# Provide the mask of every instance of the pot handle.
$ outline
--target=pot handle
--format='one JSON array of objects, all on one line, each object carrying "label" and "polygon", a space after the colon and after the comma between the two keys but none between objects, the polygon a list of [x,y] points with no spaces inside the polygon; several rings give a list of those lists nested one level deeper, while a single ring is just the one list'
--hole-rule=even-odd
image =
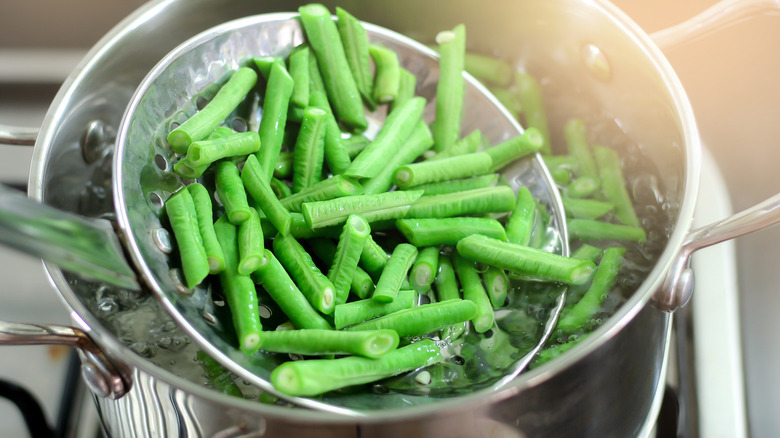
[{"label": "pot handle", "polygon": [[34,146],[39,132],[39,128],[21,127],[0,125],[0,144],[5,145],[13,145]]},{"label": "pot handle", "polygon": [[0,345],[64,345],[77,348],[81,354],[82,360],[82,374],[87,384],[94,393],[113,399],[118,399],[127,393],[130,388],[130,380],[124,376],[85,332],[77,328],[57,325],[43,325],[0,321]]},{"label": "pot handle", "polygon": [[723,0],[682,23],[670,27],[653,33],[651,37],[658,47],[664,50],[686,43],[694,41],[713,32],[741,22],[745,19],[761,15],[774,14],[780,14],[780,0]]},{"label": "pot handle", "polygon": [[126,289],[141,290],[136,274],[127,261],[117,235],[112,226],[107,220],[87,218],[53,208],[30,199],[19,192],[0,184],[0,242],[27,253],[55,263],[68,270],[90,278],[106,282]]}]

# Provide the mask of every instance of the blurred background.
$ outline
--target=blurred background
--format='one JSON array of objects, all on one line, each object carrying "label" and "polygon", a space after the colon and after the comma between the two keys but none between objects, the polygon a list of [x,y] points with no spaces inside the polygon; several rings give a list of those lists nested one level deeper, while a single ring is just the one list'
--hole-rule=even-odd
[{"label": "blurred background", "polygon": [[[665,52],[685,88],[692,103],[704,143],[712,153],[725,179],[734,209],[741,210],[780,192],[780,105],[780,58],[775,49],[780,41],[780,15],[775,14],[746,20],[701,39],[676,47]],[[5,1],[0,8],[0,124],[38,126],[61,83],[93,44],[125,16],[142,4],[141,0],[29,0],[22,2]],[[777,347],[777,335],[780,331],[780,273],[776,267],[780,261],[780,226],[738,239],[736,245],[741,334],[749,430],[752,437],[771,437],[780,435],[780,417],[777,412],[780,401],[780,351]],[[45,309],[50,318],[46,322],[67,322],[68,318],[44,275],[39,261],[0,249],[0,275],[4,301],[19,297],[21,311],[0,303],[0,319],[25,320],[25,308]],[[715,0],[658,0],[651,2],[632,0],[615,0],[615,4],[649,33],[674,25],[714,4]],[[0,182],[23,188],[27,180],[31,148],[5,147],[0,150]],[[59,361],[58,356],[45,348],[27,347],[0,350],[0,377],[20,372],[24,367],[16,355],[30,355],[30,360]],[[45,378],[32,383],[41,387],[48,385]],[[5,433],[0,425],[0,436],[16,436]]]}]

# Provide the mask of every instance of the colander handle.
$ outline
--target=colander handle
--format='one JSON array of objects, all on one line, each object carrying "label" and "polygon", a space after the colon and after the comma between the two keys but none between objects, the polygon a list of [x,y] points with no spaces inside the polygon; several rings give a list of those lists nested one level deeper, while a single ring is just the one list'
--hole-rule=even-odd
[{"label": "colander handle", "polygon": [[32,200],[15,190],[0,184],[0,242],[28,254],[40,257],[59,265],[63,268],[88,278],[98,280],[127,289],[140,290],[136,274],[126,260],[119,240],[110,223],[106,220],[87,218],[59,210]]},{"label": "colander handle", "polygon": [[39,128],[9,126],[7,125],[0,125],[0,144],[9,145],[34,146],[39,132]]}]

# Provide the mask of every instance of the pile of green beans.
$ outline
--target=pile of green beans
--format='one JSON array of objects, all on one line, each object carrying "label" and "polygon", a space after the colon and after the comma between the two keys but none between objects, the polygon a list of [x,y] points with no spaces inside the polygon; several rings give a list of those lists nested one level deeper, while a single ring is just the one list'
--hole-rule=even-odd
[{"label": "pile of green beans", "polygon": [[[443,360],[442,346],[430,339],[451,341],[492,336],[496,315],[513,298],[515,281],[550,282],[595,289],[582,294],[586,304],[572,307],[565,320],[571,326],[587,321],[620,264],[621,251],[606,252],[598,266],[595,257],[563,257],[535,248],[534,231],[548,214],[523,186],[516,192],[498,177],[502,167],[549,147],[543,113],[523,134],[494,146],[486,143],[479,130],[462,134],[463,72],[477,60],[491,65],[480,70],[487,73],[505,65],[466,53],[466,28],[461,24],[438,35],[441,63],[434,122],[423,120],[426,99],[415,94],[416,78],[401,65],[395,52],[369,41],[359,20],[338,7],[336,18],[320,3],[298,8],[306,39],[287,56],[258,56],[233,73],[205,107],[169,133],[168,141],[179,160],[172,168],[183,179],[199,178],[167,199],[165,210],[178,248],[185,287],[213,286],[221,289],[232,315],[239,349],[246,354],[294,354],[271,374],[271,381],[282,394],[311,396],[434,366]],[[583,175],[604,187],[604,199],[588,201],[581,196],[568,202],[579,215],[570,224],[576,239],[600,237],[592,222],[607,213],[630,222],[632,210],[619,171],[609,150],[596,150],[592,160],[597,171]],[[258,132],[235,132],[224,126],[226,118],[252,94],[262,95],[262,112]],[[262,325],[258,301],[273,303],[288,321],[276,327]],[[387,105],[388,116],[373,139],[362,135],[368,125],[366,113]],[[611,239],[626,236],[616,225],[607,234]],[[295,333],[279,332],[292,326]]]}]

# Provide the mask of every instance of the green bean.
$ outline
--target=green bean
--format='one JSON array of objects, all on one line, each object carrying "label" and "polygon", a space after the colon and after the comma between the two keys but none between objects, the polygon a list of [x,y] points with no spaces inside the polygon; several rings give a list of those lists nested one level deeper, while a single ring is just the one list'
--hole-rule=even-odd
[{"label": "green bean", "polygon": [[602,249],[588,244],[582,244],[577,250],[572,253],[571,257],[576,259],[587,260],[593,261],[595,263],[601,255],[603,251]]},{"label": "green bean", "polygon": [[499,179],[499,174],[492,174],[482,175],[468,178],[446,181],[423,184],[414,187],[414,190],[421,190],[424,192],[423,196],[428,196],[452,193],[477,189],[492,187],[496,185]]},{"label": "green bean", "polygon": [[201,350],[196,351],[196,359],[199,363],[208,381],[213,387],[221,392],[231,396],[243,398],[243,394],[238,386],[233,380],[233,374],[223,367],[215,360]]},{"label": "green bean", "polygon": [[208,165],[223,158],[245,155],[256,152],[260,147],[259,135],[255,132],[251,131],[249,132],[237,133],[232,136],[212,139],[206,139],[192,142],[189,147],[187,154],[188,159],[192,166],[198,167]]},{"label": "green bean", "polygon": [[459,254],[468,259],[517,273],[529,278],[550,281],[556,281],[571,284],[581,284],[586,282],[590,279],[595,268],[593,262],[574,259],[525,246],[504,242],[481,235],[473,235],[460,240],[457,245],[457,250]]},{"label": "green bean", "polygon": [[352,179],[341,175],[338,175],[321,181],[301,191],[280,200],[281,204],[287,208],[290,212],[300,212],[303,203],[308,202],[327,200],[348,196],[362,194],[362,186]]},{"label": "green bean", "polygon": [[418,292],[422,294],[426,292],[434,281],[438,269],[439,253],[439,248],[434,246],[431,246],[420,249],[417,258],[412,266],[409,276],[410,280],[410,285]]},{"label": "green bean", "polygon": [[392,186],[395,169],[399,166],[412,162],[421,155],[433,145],[433,139],[430,130],[422,119],[415,127],[412,133],[402,146],[398,153],[388,159],[385,166],[380,170],[370,179],[363,183],[364,194],[375,194],[388,191]]},{"label": "green bean", "polygon": [[343,224],[350,214],[360,214],[370,222],[387,219],[392,219],[403,217],[409,210],[411,205],[420,198],[423,192],[415,191],[397,191],[371,195],[358,195],[336,199],[303,203],[302,212],[307,225],[312,229]]},{"label": "green bean", "polygon": [[459,240],[472,234],[481,234],[501,240],[506,240],[507,236],[504,228],[498,220],[490,218],[474,217],[449,217],[445,218],[432,218],[400,219],[396,221],[396,226],[408,241],[414,245],[420,247],[424,246],[455,245]]},{"label": "green bean", "polygon": [[397,154],[414,130],[421,118],[426,102],[424,98],[417,96],[396,107],[390,112],[375,138],[352,162],[344,174],[350,176],[361,178],[373,177],[386,165],[390,158]]},{"label": "green bean", "polygon": [[333,284],[316,265],[309,254],[294,237],[277,235],[273,241],[274,253],[298,286],[301,292],[312,305],[316,309],[325,314],[331,314],[336,303],[335,298],[336,291]]},{"label": "green bean", "polygon": [[287,353],[305,355],[316,355],[339,354],[353,355],[371,358],[377,358],[397,348],[399,341],[397,333],[391,330],[359,331],[341,331],[317,329],[302,329],[298,330],[270,331],[264,333],[262,350],[278,353]]},{"label": "green bean", "polygon": [[274,176],[269,183],[270,186],[274,194],[277,198],[281,200],[286,198],[292,196],[292,188],[288,184],[280,180]]},{"label": "green bean", "polygon": [[237,266],[237,270],[240,275],[249,275],[260,266],[263,262],[264,237],[258,212],[252,208],[249,219],[238,226],[238,241],[239,261]]},{"label": "green bean", "polygon": [[[587,244],[582,244],[578,249],[571,254],[572,258],[583,260],[588,260],[597,263],[603,252],[603,249]],[[566,296],[566,302],[561,314],[568,312],[571,308],[585,293],[591,284],[587,282],[583,284],[569,287]]]},{"label": "green bean", "polygon": [[405,189],[422,184],[446,181],[486,174],[490,172],[493,165],[493,161],[490,155],[484,152],[477,152],[468,154],[454,156],[437,160],[429,160],[400,166],[395,170],[393,182],[401,189]]},{"label": "green bean", "polygon": [[401,338],[421,336],[447,327],[451,325],[469,321],[477,315],[477,306],[470,300],[457,299],[422,305],[399,311],[350,326],[345,330],[366,330],[389,329],[395,330]]},{"label": "green bean", "polygon": [[511,66],[505,61],[494,56],[478,54],[471,52],[465,52],[464,65],[465,70],[481,82],[487,82],[502,86],[509,86],[511,82],[513,70]]},{"label": "green bean", "polygon": [[324,140],[327,112],[315,107],[308,107],[304,112],[303,119],[294,150],[293,167],[293,192],[296,193],[313,185],[321,179],[324,157]]},{"label": "green bean", "polygon": [[274,169],[273,176],[280,179],[284,179],[290,177],[293,171],[293,152],[281,152],[275,165]]},{"label": "green bean", "polygon": [[522,103],[518,95],[513,90],[493,87],[489,87],[489,90],[496,98],[509,112],[515,119],[519,119],[523,111]]},{"label": "green bean", "polygon": [[578,303],[574,305],[568,313],[562,315],[557,325],[557,329],[565,333],[572,333],[583,329],[586,322],[592,318],[597,313],[601,306],[603,301],[615,283],[621,266],[625,248],[619,247],[611,247],[604,250],[601,261],[598,266],[594,275],[592,283],[588,290]]},{"label": "green bean", "polygon": [[326,96],[324,92],[320,91],[316,91],[311,93],[310,105],[323,110],[327,113],[325,124],[324,151],[324,159],[331,173],[335,175],[340,175],[348,168],[351,162],[348,152],[343,143],[340,129],[333,114]]},{"label": "green bean", "polygon": [[454,156],[477,152],[482,144],[482,134],[479,129],[475,129],[466,136],[458,140],[446,149],[427,158],[429,160],[437,160]]},{"label": "green bean", "polygon": [[543,143],[543,138],[539,130],[531,127],[526,129],[524,133],[487,149],[484,152],[491,156],[493,163],[492,171],[496,171],[519,159],[541,150]]},{"label": "green bean", "polygon": [[571,199],[578,199],[592,196],[600,188],[600,180],[587,176],[582,176],[573,180],[564,190],[565,196]]},{"label": "green bean", "polygon": [[243,67],[235,71],[205,107],[169,133],[167,139],[175,153],[185,153],[192,142],[204,139],[233,111],[255,85],[257,80],[257,74],[251,68]]},{"label": "green bean", "polygon": [[281,57],[274,55],[266,55],[262,56],[254,57],[252,60],[255,65],[262,76],[267,82],[269,79],[272,67],[275,63],[282,62],[283,64],[283,60]]},{"label": "green bean", "polygon": [[359,215],[351,215],[347,220],[344,226],[336,248],[336,252],[334,256],[327,275],[333,284],[335,289],[335,304],[338,305],[346,302],[358,263],[367,239],[370,235],[370,227],[367,221]]},{"label": "green bean", "polygon": [[231,223],[235,225],[239,225],[249,219],[252,208],[249,206],[244,187],[237,165],[233,162],[228,160],[221,160],[215,164],[215,179],[216,191],[219,198]]},{"label": "green bean", "polygon": [[200,231],[198,221],[198,217],[192,196],[188,190],[180,190],[169,198],[165,204],[165,210],[174,235],[181,260],[185,283],[188,288],[193,288],[202,282],[209,274],[210,268]]},{"label": "green bean", "polygon": [[601,146],[594,146],[594,155],[602,182],[601,189],[606,199],[614,205],[615,218],[620,222],[626,225],[635,226],[639,226],[640,224],[632,203],[630,196],[626,188],[626,184],[622,172],[622,165],[617,152],[611,149]]},{"label": "green bean", "polygon": [[417,257],[418,251],[415,246],[405,243],[401,243],[396,246],[386,264],[376,285],[372,298],[375,302],[384,303],[392,302],[401,288],[403,280],[407,277],[409,270]]},{"label": "green bean", "polygon": [[[362,300],[370,296],[375,287],[373,280],[363,269],[357,266],[351,280],[350,290],[354,295]],[[312,238],[307,241],[314,254],[322,261],[329,264],[335,257],[337,245],[325,238]]]},{"label": "green bean", "polygon": [[331,329],[330,325],[312,306],[295,284],[279,261],[270,250],[264,249],[266,262],[253,273],[253,279],[262,285],[269,295],[297,329]]},{"label": "green bean", "polygon": [[588,142],[585,122],[581,119],[575,118],[568,121],[564,126],[564,134],[569,154],[576,160],[578,168],[578,176],[584,176],[592,178],[599,182],[599,177],[598,168],[595,161]]},{"label": "green bean", "polygon": [[387,263],[389,256],[383,247],[376,242],[370,234],[367,238],[361,253],[359,263],[362,268],[372,276],[370,277],[377,279]]},{"label": "green bean", "polygon": [[570,155],[545,155],[543,159],[549,170],[552,171],[556,169],[563,169],[569,172],[575,173],[578,172],[578,163],[576,158]]},{"label": "green bean", "polygon": [[366,148],[368,144],[372,141],[363,135],[353,135],[343,140],[344,147],[346,148],[350,159],[352,159],[355,157]]},{"label": "green bean", "polygon": [[515,84],[522,108],[525,121],[525,127],[529,128],[533,127],[539,130],[543,138],[543,145],[541,149],[542,154],[547,155],[551,153],[550,138],[549,130],[542,89],[539,83],[532,75],[522,72],[515,73]]},{"label": "green bean", "polygon": [[249,355],[256,353],[261,346],[263,335],[256,289],[252,280],[249,276],[238,274],[239,263],[238,232],[237,227],[229,222],[224,215],[215,222],[214,226],[216,235],[225,255],[226,267],[224,271],[218,275],[224,296],[230,310],[234,327],[237,334],[241,351]]},{"label": "green bean", "polygon": [[[212,163],[209,162],[199,166],[194,165],[189,159],[188,155],[184,155],[174,166],[173,170],[183,178],[195,179],[200,177],[206,170],[208,170]],[[216,139],[229,137],[236,134],[234,130],[225,126],[219,126],[208,135],[207,139]]]},{"label": "green bean", "polygon": [[512,211],[515,205],[515,194],[509,186],[498,186],[453,193],[422,197],[413,203],[404,217],[409,218],[440,217],[447,217],[473,214],[496,213]]},{"label": "green bean", "polygon": [[417,79],[415,75],[405,68],[401,67],[400,70],[400,74],[398,92],[396,97],[390,104],[390,110],[391,112],[393,107],[402,104],[415,96],[416,94]]},{"label": "green bean", "polygon": [[255,154],[263,171],[261,174],[265,181],[270,180],[280,153],[286,125],[290,99],[294,86],[294,81],[284,66],[284,62],[280,60],[271,66],[263,103],[263,111],[258,130],[261,146],[260,150]]},{"label": "green bean", "polygon": [[309,105],[310,93],[310,75],[309,64],[310,50],[307,45],[303,44],[294,48],[288,57],[288,71],[294,82],[293,89],[290,99],[290,104],[289,108],[296,108],[303,110]]},{"label": "green bean", "polygon": [[198,226],[203,244],[207,257],[210,274],[216,274],[224,270],[225,266],[224,254],[217,240],[213,226],[213,208],[210,194],[206,188],[200,183],[192,183],[187,188],[193,200]]},{"label": "green bean", "polygon": [[[324,227],[313,230],[307,225],[302,213],[290,212],[290,223],[289,234],[293,236],[297,239],[305,239],[322,237],[325,238],[338,238],[341,231],[341,227],[337,226]],[[266,235],[275,235],[278,231],[267,218],[261,216],[261,224]]]},{"label": "green bean", "polygon": [[371,59],[367,34],[365,29],[358,19],[340,7],[336,7],[337,21],[337,25],[343,46],[347,61],[359,91],[368,106],[372,109],[376,107],[376,103],[373,97],[373,77],[371,69]]},{"label": "green bean", "polygon": [[462,24],[458,24],[450,31],[442,31],[435,37],[439,47],[440,59],[439,63],[440,67],[439,79],[436,90],[436,115],[432,128],[434,140],[434,148],[437,152],[445,150],[459,138],[465,92],[465,83],[463,78],[466,35],[466,27]]},{"label": "green bean", "polygon": [[452,261],[450,256],[445,254],[440,254],[438,264],[437,274],[434,281],[436,288],[436,294],[437,300],[441,302],[449,300],[460,299],[460,293]]},{"label": "green bean", "polygon": [[571,219],[567,221],[567,225],[570,238],[586,241],[616,240],[631,241],[642,243],[646,241],[646,233],[641,227],[610,223],[596,220],[584,219]]},{"label": "green bean", "polygon": [[462,289],[463,299],[471,301],[476,305],[477,312],[471,320],[473,327],[477,333],[483,333],[492,328],[494,321],[494,316],[492,304],[482,283],[482,279],[478,271],[476,270],[472,261],[464,258],[456,253],[453,255],[455,272]]},{"label": "green bean", "polygon": [[506,223],[506,231],[507,241],[513,243],[523,245],[527,245],[530,241],[534,226],[537,214],[536,201],[527,186],[522,186],[518,188],[515,207]]},{"label": "green bean", "polygon": [[310,48],[309,67],[310,93],[319,92],[326,93],[325,87],[320,70],[318,66],[318,62],[316,56],[312,56]]},{"label": "green bean", "polygon": [[398,56],[396,52],[379,44],[369,44],[369,52],[374,62],[375,68],[375,74],[373,88],[373,97],[376,102],[380,103],[386,103],[394,101],[398,94],[400,83],[400,66]]},{"label": "green bean", "polygon": [[562,199],[566,215],[570,217],[581,219],[596,219],[605,215],[614,210],[615,206],[613,203],[601,201],[594,199],[570,198],[564,196]]},{"label": "green bean", "polygon": [[573,347],[586,337],[582,335],[565,343],[547,347],[539,351],[538,355],[531,364],[535,367],[547,362],[558,357]]},{"label": "green bean", "polygon": [[339,388],[371,382],[436,363],[443,358],[438,348],[431,340],[423,340],[390,352],[377,359],[372,359],[354,356],[331,360],[325,359],[319,359],[292,361],[283,363],[271,373],[271,382],[280,391],[286,394],[296,396],[315,396]]},{"label": "green bean", "polygon": [[487,267],[489,268],[482,273],[482,279],[488,296],[493,307],[502,307],[506,301],[507,294],[509,286],[509,280],[504,270],[494,267]]},{"label": "green bean", "polygon": [[321,75],[330,101],[339,120],[347,126],[356,131],[362,131],[367,127],[367,123],[360,93],[350,68],[336,23],[332,20],[331,15],[327,8],[320,4],[310,4],[299,7],[299,11],[304,30],[310,46],[316,56]]},{"label": "green bean", "polygon": [[378,303],[370,299],[365,299],[337,305],[334,311],[334,325],[337,330],[381,316],[393,313],[402,310],[412,308],[415,304],[417,297],[417,293],[413,290],[400,290],[395,300],[389,303]]},{"label": "green bean", "polygon": [[243,181],[245,189],[258,205],[261,210],[280,234],[287,235],[291,232],[292,218],[288,211],[277,198],[263,174],[263,170],[258,160],[255,156],[248,156],[241,173],[241,180]]}]

